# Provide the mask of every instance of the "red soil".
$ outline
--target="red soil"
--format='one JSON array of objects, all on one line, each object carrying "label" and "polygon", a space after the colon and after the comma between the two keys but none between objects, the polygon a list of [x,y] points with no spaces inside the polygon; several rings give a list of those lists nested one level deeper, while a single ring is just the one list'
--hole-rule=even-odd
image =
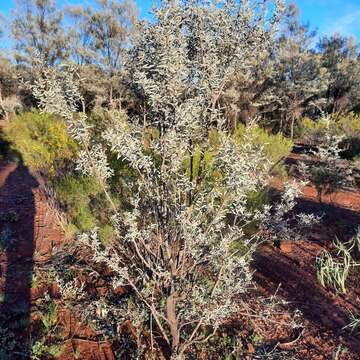
[{"label": "red soil", "polygon": [[[325,249],[331,251],[335,238],[345,242],[351,238],[360,224],[360,192],[341,191],[323,198],[323,204],[319,204],[316,190],[313,186],[309,185],[302,190],[303,194],[299,200],[296,211],[309,212],[323,216],[321,223],[313,227],[302,241],[291,241],[281,244],[280,249],[268,244],[261,248],[256,255],[254,264],[256,269],[255,279],[266,296],[274,293],[280,284],[279,296],[289,302],[292,308],[301,310],[304,318],[304,331],[302,337],[294,345],[294,349],[301,359],[332,359],[340,345],[345,351],[338,359],[360,359],[360,334],[343,328],[350,323],[350,314],[360,314],[360,273],[358,269],[353,270],[347,282],[347,294],[339,295],[330,289],[325,289],[317,282],[315,263],[316,257]],[[278,179],[272,179],[271,185],[277,192],[283,188],[282,182]]]},{"label": "red soil", "polygon": [[[312,212],[326,211],[324,221],[310,232],[302,241],[285,243],[278,249],[271,245],[266,245],[259,250],[255,258],[255,279],[264,295],[272,295],[281,283],[279,296],[290,302],[291,308],[301,310],[303,314],[304,331],[298,340],[282,347],[293,350],[301,360],[332,359],[333,355],[340,345],[347,348],[347,352],[342,354],[338,359],[360,359],[360,338],[354,333],[343,329],[349,322],[349,312],[360,313],[360,297],[359,272],[351,277],[348,282],[348,294],[339,296],[331,290],[323,289],[317,280],[314,264],[316,256],[324,249],[330,249],[335,235],[342,241],[348,240],[357,225],[360,225],[360,192],[339,192],[335,197],[323,199],[327,206],[320,206],[317,202],[315,189],[308,185],[304,190],[304,195],[298,206],[298,210]],[[12,210],[17,212],[19,220],[10,225],[17,243],[16,249],[0,252],[0,291],[14,302],[28,302],[28,318],[35,321],[32,311],[38,299],[48,290],[55,298],[59,297],[58,290],[54,284],[47,285],[41,284],[36,288],[31,289],[31,276],[34,266],[47,261],[55,248],[59,249],[64,245],[65,237],[53,213],[50,209],[40,185],[41,181],[21,165],[5,164],[0,167],[0,212]],[[59,326],[63,328],[64,342],[64,350],[59,359],[64,360],[81,359],[108,360],[115,359],[109,343],[96,341],[96,333],[79,323],[69,311],[59,309],[58,314]],[[281,183],[277,180],[273,181],[274,188],[281,189]],[[288,335],[273,331],[279,339]],[[0,222],[0,230],[6,225]],[[253,349],[253,345],[249,343],[249,349]],[[20,338],[28,334],[20,334]]]},{"label": "red soil", "polygon": [[[30,173],[26,167],[12,163],[5,163],[0,166],[0,213],[15,211],[18,216],[18,221],[11,223],[0,221],[0,232],[7,226],[11,230],[15,245],[6,251],[0,251],[0,293],[5,301],[0,307],[0,314],[5,315],[11,320],[16,318],[15,311],[17,306],[22,306],[23,310],[22,316],[30,321],[30,328],[36,326],[31,324],[36,321],[36,316],[33,312],[36,307],[36,301],[47,291],[55,298],[59,297],[58,289],[55,284],[39,284],[36,288],[32,287],[32,278],[35,267],[49,260],[54,251],[61,249],[65,243],[66,239],[54,213],[49,207],[39,178]],[[109,343],[99,343],[91,338],[91,331],[76,321],[69,312],[58,310],[58,316],[59,326],[63,327],[64,349],[59,359],[64,360],[82,359],[107,360],[113,360],[114,356]],[[28,332],[18,333],[18,341],[24,351],[28,351],[27,344]]]}]

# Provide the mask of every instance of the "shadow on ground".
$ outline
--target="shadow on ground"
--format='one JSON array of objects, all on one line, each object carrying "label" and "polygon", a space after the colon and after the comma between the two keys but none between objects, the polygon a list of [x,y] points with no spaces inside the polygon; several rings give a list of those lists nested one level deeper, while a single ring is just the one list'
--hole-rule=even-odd
[{"label": "shadow on ground", "polygon": [[[305,348],[310,351],[308,359],[317,358],[316,351],[323,352],[329,349],[326,353],[330,358],[332,353],[340,343],[354,354],[360,354],[360,338],[343,329],[349,322],[350,312],[356,313],[360,312],[359,304],[356,298],[357,288],[350,288],[346,296],[337,296],[332,290],[324,289],[319,283],[316,276],[315,259],[325,248],[331,248],[332,241],[337,237],[341,241],[346,242],[352,237],[360,223],[360,213],[331,205],[323,205],[307,199],[299,199],[296,211],[301,212],[314,213],[323,216],[321,223],[317,225],[301,240],[292,242],[286,250],[281,250],[271,245],[267,245],[258,250],[254,260],[255,274],[255,280],[267,294],[272,294],[280,287],[279,295],[287,301],[293,309],[299,309],[302,313],[306,322],[305,327],[308,337],[303,339]],[[352,359],[358,357],[348,357]]]},{"label": "shadow on ground", "polygon": [[[33,275],[35,240],[35,207],[34,190],[39,184],[22,162],[21,157],[17,156],[18,162],[3,161],[0,165],[0,293],[0,359],[30,359],[30,352],[31,348],[29,330],[31,303],[31,290],[33,279]],[[3,140],[0,145],[3,155],[5,153],[7,145]]]}]

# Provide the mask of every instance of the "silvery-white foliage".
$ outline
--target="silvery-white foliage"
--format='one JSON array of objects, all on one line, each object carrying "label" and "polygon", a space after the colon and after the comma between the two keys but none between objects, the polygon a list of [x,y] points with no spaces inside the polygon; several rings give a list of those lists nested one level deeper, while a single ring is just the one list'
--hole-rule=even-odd
[{"label": "silvery-white foliage", "polygon": [[73,302],[73,303],[85,299],[86,295],[84,291],[84,284],[79,285],[73,280],[67,281],[67,282],[59,276],[57,276],[56,279],[57,283],[59,287],[62,298],[66,301]]},{"label": "silvery-white foliage", "polygon": [[85,149],[80,152],[78,158],[76,170],[80,171],[82,173],[87,176],[91,176],[95,177],[103,182],[112,177],[114,172],[109,166],[105,150],[100,144],[96,144],[89,149]]},{"label": "silvery-white foliage", "polygon": [[39,74],[39,77],[35,80],[34,84],[26,84],[32,91],[34,96],[38,101],[39,108],[43,111],[48,113],[60,115],[67,120],[69,133],[82,147],[77,160],[77,169],[86,175],[96,177],[103,186],[105,191],[106,180],[110,178],[113,174],[113,170],[109,167],[105,150],[100,143],[92,143],[91,138],[91,130],[94,127],[87,122],[87,116],[85,113],[73,114],[77,112],[79,103],[83,100],[79,88],[79,81],[76,67],[68,64],[61,65],[59,68],[46,66],[44,60],[40,55],[35,53],[33,66]]},{"label": "silvery-white foliage", "polygon": [[282,192],[280,201],[272,207],[268,206],[264,207],[262,212],[257,214],[257,218],[260,222],[260,226],[266,235],[264,237],[273,241],[279,242],[293,239],[300,239],[300,238],[308,228],[319,222],[320,218],[311,213],[312,214],[299,213],[295,215],[292,211],[296,204],[296,198],[300,196],[301,192],[301,188],[305,186],[305,182],[296,183],[295,181],[285,183],[283,192]]},{"label": "silvery-white foliage", "polygon": [[[251,255],[264,234],[285,236],[291,225],[284,218],[294,205],[294,199],[298,192],[290,184],[286,189],[279,205],[252,211],[248,203],[248,194],[265,189],[271,165],[248,131],[242,143],[236,142],[228,131],[219,100],[228,80],[235,71],[251,72],[251,57],[272,47],[283,3],[277,0],[274,7],[269,6],[270,1],[161,1],[161,6],[155,12],[156,20],[139,32],[130,51],[127,69],[144,103],[142,116],[133,116],[129,119],[119,112],[110,112],[112,120],[97,144],[92,142],[85,115],[70,117],[77,95],[74,91],[74,102],[67,100],[67,91],[57,83],[58,77],[50,73],[49,77],[54,86],[53,93],[40,82],[34,88],[44,110],[58,112],[68,119],[71,132],[83,147],[78,163],[78,170],[88,176],[96,176],[105,183],[113,174],[107,160],[107,150],[129,165],[137,175],[135,183],[129,183],[131,208],[124,211],[114,210],[112,221],[118,240],[112,248],[103,248],[96,231],[79,236],[79,241],[90,247],[93,253],[93,261],[106,264],[113,272],[113,287],[128,285],[146,311],[147,319],[143,319],[142,326],[148,326],[149,321],[156,326],[156,336],[160,336],[176,357],[181,357],[195,344],[205,342],[211,337],[204,334],[203,328],[210,325],[214,334],[223,321],[241,310],[241,304],[238,300],[252,285]],[[249,235],[245,227],[254,222],[258,224],[258,230]],[[212,144],[208,133],[216,128],[217,145]],[[64,108],[56,107],[53,100],[56,94]],[[194,162],[196,154],[200,155],[196,172]]]},{"label": "silvery-white foliage", "polygon": [[303,177],[311,180],[314,184],[318,192],[319,201],[322,202],[322,196],[326,194],[330,194],[344,188],[353,186],[354,178],[353,167],[348,164],[345,167],[341,162],[341,158],[340,153],[345,150],[342,145],[344,138],[333,134],[330,128],[331,117],[325,115],[326,131],[322,142],[312,154],[318,162],[309,166],[304,165],[299,169]]},{"label": "silvery-white foliage", "polygon": [[79,89],[79,85],[76,79],[76,68],[69,64],[63,64],[60,69],[46,66],[45,60],[40,54],[35,52],[33,55],[33,64],[34,72],[38,74],[38,76],[33,84],[25,84],[32,89],[34,97],[38,100],[40,108],[44,111],[49,113],[60,114],[69,121],[71,121],[73,113],[77,111],[77,103],[82,98]]}]

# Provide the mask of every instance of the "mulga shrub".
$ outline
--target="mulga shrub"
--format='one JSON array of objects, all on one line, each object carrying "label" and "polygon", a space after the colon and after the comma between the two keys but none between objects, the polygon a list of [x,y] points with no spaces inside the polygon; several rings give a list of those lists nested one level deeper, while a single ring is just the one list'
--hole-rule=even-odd
[{"label": "mulga shrub", "polygon": [[72,159],[76,150],[76,143],[68,136],[67,127],[65,121],[49,114],[43,113],[33,110],[33,111],[20,114],[13,117],[8,125],[4,129],[5,136],[11,147],[20,154],[25,165],[34,170],[39,171],[54,176],[57,169],[61,168],[66,160]]}]

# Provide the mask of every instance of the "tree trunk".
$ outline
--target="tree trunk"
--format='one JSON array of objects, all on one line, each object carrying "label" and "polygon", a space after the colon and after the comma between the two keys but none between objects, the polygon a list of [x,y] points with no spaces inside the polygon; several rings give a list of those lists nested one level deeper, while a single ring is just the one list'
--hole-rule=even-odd
[{"label": "tree trunk", "polygon": [[292,140],[294,137],[294,127],[295,119],[293,116],[291,122],[291,126],[290,133],[291,131],[290,136]]},{"label": "tree trunk", "polygon": [[113,109],[113,86],[111,82],[109,92],[109,105],[110,109]]},{"label": "tree trunk", "polygon": [[[189,178],[191,185],[192,186],[194,178],[194,163],[193,144],[191,139],[189,144],[190,152],[190,178]],[[193,193],[191,189],[189,192],[189,206],[193,205],[192,204]]]},{"label": "tree trunk", "polygon": [[176,314],[176,294],[172,292],[168,297],[166,301],[167,311],[167,318],[169,322],[171,337],[171,342],[172,350],[175,354],[178,350],[180,341],[180,334],[178,326],[178,322]]}]

